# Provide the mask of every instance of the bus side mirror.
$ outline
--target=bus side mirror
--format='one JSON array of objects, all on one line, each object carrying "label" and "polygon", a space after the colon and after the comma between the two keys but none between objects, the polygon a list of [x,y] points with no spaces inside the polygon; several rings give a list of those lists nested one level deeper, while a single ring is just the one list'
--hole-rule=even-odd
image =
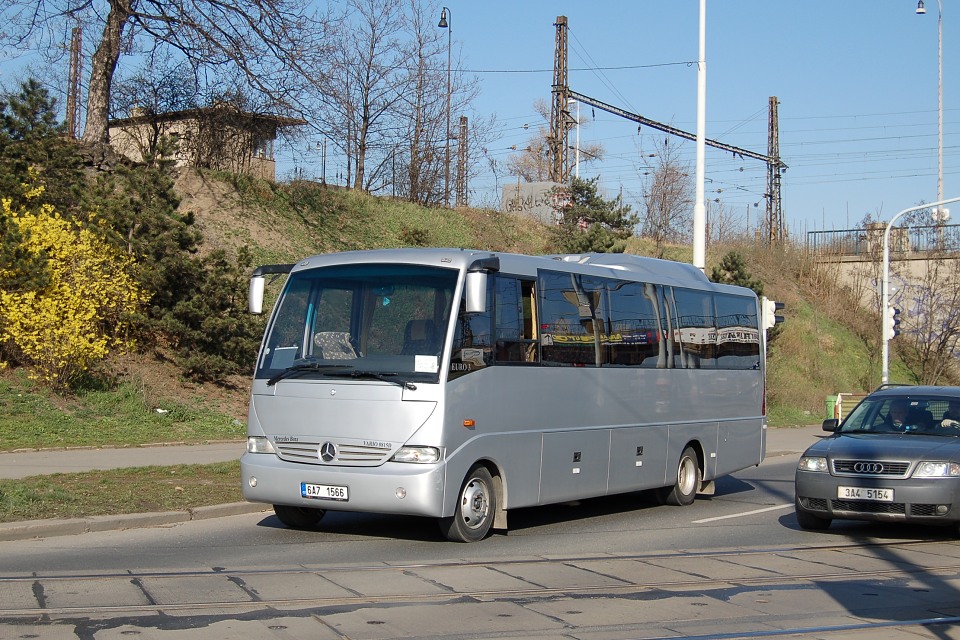
[{"label": "bus side mirror", "polygon": [[492,255],[476,259],[468,266],[465,285],[465,313],[483,313],[487,312],[486,305],[487,278],[488,272],[497,272],[500,268],[499,256]]},{"label": "bus side mirror", "polygon": [[472,271],[467,273],[466,277],[465,292],[465,309],[466,313],[486,313],[487,272],[483,271]]},{"label": "bus side mirror", "polygon": [[258,315],[262,314],[265,285],[265,277],[261,275],[252,276],[249,283],[248,306],[249,313]]},{"label": "bus side mirror", "polygon": [[272,265],[265,265],[257,267],[253,272],[250,279],[248,298],[248,309],[250,314],[261,314],[263,310],[263,305],[265,286],[265,276],[271,274],[289,274],[293,268],[294,264],[274,264]]}]

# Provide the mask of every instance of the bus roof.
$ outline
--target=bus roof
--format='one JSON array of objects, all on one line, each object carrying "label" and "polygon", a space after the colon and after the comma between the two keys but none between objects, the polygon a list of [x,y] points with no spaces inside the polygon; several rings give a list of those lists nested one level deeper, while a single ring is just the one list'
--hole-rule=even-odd
[{"label": "bus roof", "polygon": [[439,266],[457,269],[467,269],[475,260],[490,257],[500,258],[500,271],[511,274],[535,276],[538,269],[560,270],[595,275],[699,288],[728,289],[733,293],[743,288],[711,283],[700,270],[691,264],[623,253],[554,254],[538,256],[454,248],[403,248],[363,250],[317,255],[299,261],[293,271],[335,264],[380,263],[393,263],[397,262]]}]

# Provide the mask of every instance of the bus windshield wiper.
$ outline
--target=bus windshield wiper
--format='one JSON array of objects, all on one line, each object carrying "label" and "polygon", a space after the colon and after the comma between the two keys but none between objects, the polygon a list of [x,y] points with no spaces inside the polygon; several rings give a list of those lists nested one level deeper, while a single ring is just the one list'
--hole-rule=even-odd
[{"label": "bus windshield wiper", "polygon": [[376,379],[403,387],[410,390],[417,390],[416,385],[409,381],[395,378],[400,374],[393,372],[377,372],[369,371],[355,370],[348,372],[328,372],[323,375],[335,377],[342,377],[363,378]]},{"label": "bus windshield wiper", "polygon": [[272,377],[266,382],[267,386],[272,386],[284,379],[304,372],[313,371],[325,371],[329,369],[338,369],[347,367],[350,365],[335,365],[323,364],[318,361],[305,361],[298,364],[295,364]]}]

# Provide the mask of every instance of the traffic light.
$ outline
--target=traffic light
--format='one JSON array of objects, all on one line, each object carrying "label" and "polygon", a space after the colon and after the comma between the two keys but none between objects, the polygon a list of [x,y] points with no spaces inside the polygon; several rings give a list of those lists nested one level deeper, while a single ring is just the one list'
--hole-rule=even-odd
[{"label": "traffic light", "polygon": [[890,340],[900,334],[900,317],[901,309],[892,306],[888,306],[884,327],[884,335],[885,339]]},{"label": "traffic light", "polygon": [[762,313],[763,325],[765,329],[769,329],[774,328],[775,324],[784,320],[783,316],[776,313],[784,308],[784,303],[775,301],[764,297],[762,299]]}]

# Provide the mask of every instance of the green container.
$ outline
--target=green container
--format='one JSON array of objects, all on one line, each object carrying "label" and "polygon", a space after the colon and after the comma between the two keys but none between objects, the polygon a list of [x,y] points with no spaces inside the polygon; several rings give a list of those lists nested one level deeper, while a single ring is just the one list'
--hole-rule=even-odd
[{"label": "green container", "polygon": [[831,395],[826,397],[825,404],[825,419],[831,419],[835,417],[835,410],[837,402],[838,396],[836,395]]}]

